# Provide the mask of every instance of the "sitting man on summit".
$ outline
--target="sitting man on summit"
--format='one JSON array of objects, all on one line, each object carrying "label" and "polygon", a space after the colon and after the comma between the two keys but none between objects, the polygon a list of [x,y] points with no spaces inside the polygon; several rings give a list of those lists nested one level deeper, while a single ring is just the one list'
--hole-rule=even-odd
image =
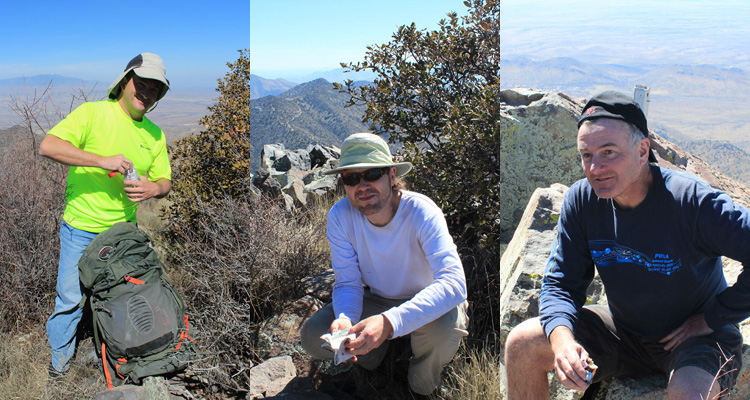
[{"label": "sitting man on summit", "polygon": [[413,357],[407,374],[411,391],[426,396],[439,387],[441,371],[457,351],[461,338],[467,335],[467,294],[464,270],[442,212],[436,204],[423,195],[405,190],[400,178],[413,167],[409,162],[394,163],[387,143],[380,137],[370,133],[358,133],[350,136],[343,142],[339,167],[326,174],[340,173],[347,197],[334,204],[328,215],[327,230],[335,279],[331,302],[306,322],[301,332],[302,346],[315,358],[333,358],[333,353],[321,347],[320,335],[346,330],[357,337],[346,345],[347,350],[356,356],[356,363],[367,369],[376,369],[385,355],[390,339],[410,334]]},{"label": "sitting man on summit", "polygon": [[[509,400],[548,399],[547,371],[552,370],[566,388],[584,391],[590,383],[618,376],[663,373],[668,375],[667,399],[714,399],[734,385],[741,365],[743,339],[737,324],[750,315],[750,274],[744,271],[730,288],[724,277],[721,260],[722,255],[741,261],[746,268],[750,265],[750,215],[745,208],[734,205],[730,197],[691,175],[649,164],[656,160],[650,148],[646,118],[638,104],[630,97],[610,90],[594,97],[584,107],[578,123],[577,144],[586,178],[575,183],[566,193],[558,225],[558,235],[547,264],[540,297],[540,317],[523,322],[513,329],[507,338],[505,354]],[[587,288],[597,268],[605,288],[609,304],[585,306]],[[591,361],[599,367],[592,370]]]}]

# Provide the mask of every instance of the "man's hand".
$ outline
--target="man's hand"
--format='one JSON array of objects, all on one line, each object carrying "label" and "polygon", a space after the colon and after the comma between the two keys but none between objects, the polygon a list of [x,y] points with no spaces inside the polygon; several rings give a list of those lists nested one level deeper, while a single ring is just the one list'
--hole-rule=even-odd
[{"label": "man's hand", "polygon": [[341,318],[334,320],[330,327],[329,332],[333,334],[339,331],[348,329],[352,327],[352,321],[347,318]]},{"label": "man's hand", "polygon": [[666,351],[670,351],[678,346],[686,340],[692,337],[706,335],[711,333],[714,331],[707,325],[703,312],[690,317],[679,327],[658,342],[661,343],[666,343],[664,348]]},{"label": "man's hand", "polygon": [[554,369],[557,376],[560,381],[566,388],[581,391],[585,391],[589,385],[586,381],[586,371],[584,366],[584,362],[589,356],[585,349],[581,345],[576,342],[572,333],[567,327],[563,326],[556,327],[550,336],[550,343],[555,357],[554,362]]},{"label": "man's hand", "polygon": [[133,165],[133,162],[122,154],[118,154],[113,156],[103,157],[100,158],[97,166],[107,171],[119,171],[124,177]]},{"label": "man's hand", "polygon": [[389,320],[384,315],[379,314],[361,321],[349,330],[349,333],[355,333],[358,337],[347,344],[347,350],[351,353],[357,355],[364,355],[381,346],[393,333],[393,328]]},{"label": "man's hand", "polygon": [[171,187],[170,181],[165,179],[161,179],[155,182],[149,181],[146,176],[142,176],[139,181],[129,180],[124,180],[124,191],[126,192],[129,199],[134,202],[140,202],[153,197],[164,197],[169,191]]}]

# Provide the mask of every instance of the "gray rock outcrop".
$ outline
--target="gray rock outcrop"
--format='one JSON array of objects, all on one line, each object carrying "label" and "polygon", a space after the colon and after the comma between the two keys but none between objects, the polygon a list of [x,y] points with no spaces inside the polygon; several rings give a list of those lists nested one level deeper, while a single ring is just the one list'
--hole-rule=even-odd
[{"label": "gray rock outcrop", "polygon": [[258,188],[260,192],[271,198],[281,200],[288,211],[304,210],[312,203],[319,202],[332,197],[341,190],[336,177],[322,175],[323,171],[337,167],[340,154],[340,150],[334,146],[310,145],[305,149],[289,150],[285,148],[283,144],[268,144],[263,147],[260,163],[260,169],[253,174],[253,185]]},{"label": "gray rock outcrop", "polygon": [[501,164],[504,169],[502,201],[507,207],[500,216],[500,225],[502,230],[511,233],[520,219],[529,198],[536,188],[549,186],[554,183],[569,185],[583,176],[578,159],[576,143],[577,119],[583,104],[563,94],[517,88],[501,91],[499,99],[501,114],[508,124],[508,136],[503,140],[501,152]]}]

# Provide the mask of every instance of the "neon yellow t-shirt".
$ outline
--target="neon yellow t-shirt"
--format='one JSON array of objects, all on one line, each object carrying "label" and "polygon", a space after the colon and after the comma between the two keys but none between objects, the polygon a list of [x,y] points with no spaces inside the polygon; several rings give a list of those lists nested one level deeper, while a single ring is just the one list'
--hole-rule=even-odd
[{"label": "neon yellow t-shirt", "polygon": [[[81,105],[47,133],[69,142],[85,151],[104,156],[122,154],[133,162],[139,176],[148,175],[148,180],[171,179],[171,171],[166,148],[166,140],[161,129],[145,117],[141,122],[132,120],[122,109],[115,99],[97,102],[88,102]],[[136,222],[137,204],[129,200],[124,190],[123,175],[118,174],[110,178],[107,171],[96,167],[70,166],[66,190],[66,205],[63,218],[69,225],[85,231],[97,233],[104,231],[116,223],[124,221]]]}]

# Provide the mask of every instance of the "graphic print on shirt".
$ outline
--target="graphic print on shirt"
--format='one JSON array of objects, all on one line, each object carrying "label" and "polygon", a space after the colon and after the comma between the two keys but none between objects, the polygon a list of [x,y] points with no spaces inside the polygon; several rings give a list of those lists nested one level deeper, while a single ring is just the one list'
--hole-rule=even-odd
[{"label": "graphic print on shirt", "polygon": [[591,240],[589,243],[592,258],[597,267],[607,267],[619,263],[627,263],[644,267],[650,272],[655,272],[669,275],[677,271],[681,268],[681,259],[674,260],[667,253],[656,253],[653,257],[649,257],[642,253],[624,246],[618,244],[614,241],[610,240]]}]

